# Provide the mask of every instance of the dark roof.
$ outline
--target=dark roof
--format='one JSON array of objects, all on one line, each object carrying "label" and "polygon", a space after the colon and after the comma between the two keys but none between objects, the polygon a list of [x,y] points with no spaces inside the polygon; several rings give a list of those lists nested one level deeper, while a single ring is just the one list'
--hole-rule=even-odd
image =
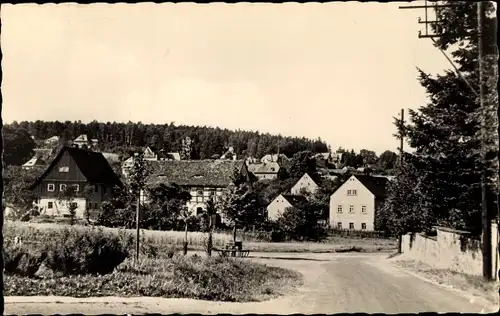
[{"label": "dark roof", "polygon": [[64,146],[45,171],[36,181],[33,186],[37,185],[52,169],[58,161],[64,152],[67,152],[73,159],[80,170],[89,183],[98,183],[118,185],[122,186],[122,184],[118,177],[111,167],[108,162],[100,152],[95,152],[74,147]]},{"label": "dark roof", "polygon": [[307,200],[304,196],[300,195],[282,194],[283,197],[294,207],[299,209],[303,207],[307,204],[308,201]]},{"label": "dark roof", "polygon": [[386,196],[386,189],[388,181],[388,179],[384,177],[377,177],[365,175],[355,175],[355,176],[370,192],[374,194],[376,198],[385,198]]},{"label": "dark roof", "polygon": [[151,171],[152,171],[147,182],[151,184],[156,183],[174,183],[183,186],[196,186],[219,187],[227,187],[233,183],[233,175],[235,169],[241,170],[244,165],[244,160],[183,160],[175,161],[145,161]]}]

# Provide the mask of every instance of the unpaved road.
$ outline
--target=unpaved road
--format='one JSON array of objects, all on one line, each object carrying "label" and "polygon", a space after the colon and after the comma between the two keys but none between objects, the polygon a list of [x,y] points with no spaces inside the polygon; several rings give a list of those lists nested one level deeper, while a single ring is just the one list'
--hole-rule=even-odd
[{"label": "unpaved road", "polygon": [[460,312],[485,313],[493,312],[499,309],[479,298],[471,299],[464,294],[455,292],[412,276],[394,266],[386,259],[387,254],[335,254],[263,253],[254,255],[251,259],[263,263],[297,270],[304,275],[304,284],[288,295],[264,302],[254,303],[235,303],[213,302],[187,299],[139,298],[120,298],[110,297],[79,299],[60,297],[5,297],[5,314],[58,314],[81,313],[87,314],[122,313],[138,314],[143,313],[198,313],[205,314],[228,313],[234,314],[253,313],[265,313],[270,314],[363,312],[370,313]]}]

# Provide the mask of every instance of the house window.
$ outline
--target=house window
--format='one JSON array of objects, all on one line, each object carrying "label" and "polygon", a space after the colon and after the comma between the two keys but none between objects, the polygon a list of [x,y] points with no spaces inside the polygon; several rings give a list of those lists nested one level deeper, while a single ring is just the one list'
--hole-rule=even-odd
[{"label": "house window", "polygon": [[69,205],[70,207],[77,208],[78,206],[79,205],[75,202],[71,202]]},{"label": "house window", "polygon": [[53,207],[53,202],[48,202],[48,209],[52,209]]},{"label": "house window", "polygon": [[357,195],[357,190],[352,190],[352,195],[355,196]]},{"label": "house window", "polygon": [[70,172],[69,171],[69,167],[67,166],[60,166],[59,168],[59,172],[64,173]]},{"label": "house window", "polygon": [[349,208],[349,213],[354,213],[354,205],[350,205]]},{"label": "house window", "polygon": [[361,226],[362,230],[366,230],[366,223],[362,223]]},{"label": "house window", "polygon": [[338,222],[337,224],[337,228],[340,229],[342,229],[342,222]]},{"label": "house window", "polygon": [[94,190],[95,192],[99,192],[99,187],[96,183],[96,185],[94,185]]},{"label": "house window", "polygon": [[202,190],[198,190],[197,193],[197,195],[202,196],[203,196],[203,191]]},{"label": "house window", "polygon": [[350,196],[356,196],[357,194],[357,190],[347,190],[347,195]]},{"label": "house window", "polygon": [[354,223],[349,223],[349,229],[354,229]]},{"label": "house window", "polygon": [[54,192],[55,190],[55,185],[53,184],[48,184],[47,189],[49,192]]},{"label": "house window", "polygon": [[79,185],[77,184],[75,185],[74,186],[75,192],[79,192]]},{"label": "house window", "polygon": [[361,210],[362,213],[366,214],[367,213],[367,209],[366,205],[362,205]]},{"label": "house window", "polygon": [[342,213],[342,205],[338,205],[337,208],[337,213]]},{"label": "house window", "polygon": [[203,202],[203,196],[198,196],[196,199],[197,202]]},{"label": "house window", "polygon": [[67,184],[60,184],[60,190],[61,192],[65,191],[67,186],[65,185]]}]

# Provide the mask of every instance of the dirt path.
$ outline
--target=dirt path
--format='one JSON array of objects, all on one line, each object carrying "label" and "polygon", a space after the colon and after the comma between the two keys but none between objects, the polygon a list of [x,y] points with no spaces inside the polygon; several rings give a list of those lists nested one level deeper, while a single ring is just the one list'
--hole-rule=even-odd
[{"label": "dirt path", "polygon": [[309,254],[287,253],[262,253],[253,255],[252,260],[263,263],[297,270],[304,275],[304,284],[294,292],[280,298],[258,303],[234,303],[212,302],[188,299],[130,298],[126,299],[113,297],[80,299],[60,297],[6,297],[5,314],[54,314],[84,313],[89,314],[114,313],[200,313],[205,314],[228,313],[234,314],[251,313],[273,313],[282,314],[305,313],[328,313],[351,312],[384,313],[445,312],[470,312],[475,313],[495,311],[495,307],[478,299],[474,301],[463,295],[415,277],[399,269],[386,260],[387,254]]}]

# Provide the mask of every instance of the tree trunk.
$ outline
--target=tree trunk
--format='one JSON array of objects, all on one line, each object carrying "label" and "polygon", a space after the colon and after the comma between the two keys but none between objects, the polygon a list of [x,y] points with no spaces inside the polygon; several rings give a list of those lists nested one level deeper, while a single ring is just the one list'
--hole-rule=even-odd
[{"label": "tree trunk", "polygon": [[212,216],[209,216],[209,233],[207,245],[207,254],[210,258],[211,255],[212,247],[213,240],[212,239]]},{"label": "tree trunk", "polygon": [[186,220],[185,227],[185,238],[183,251],[184,255],[187,255],[188,247],[188,224]]},{"label": "tree trunk", "polygon": [[237,227],[236,229],[236,224],[234,224],[233,229],[233,241],[235,244],[236,240],[236,231]]}]

